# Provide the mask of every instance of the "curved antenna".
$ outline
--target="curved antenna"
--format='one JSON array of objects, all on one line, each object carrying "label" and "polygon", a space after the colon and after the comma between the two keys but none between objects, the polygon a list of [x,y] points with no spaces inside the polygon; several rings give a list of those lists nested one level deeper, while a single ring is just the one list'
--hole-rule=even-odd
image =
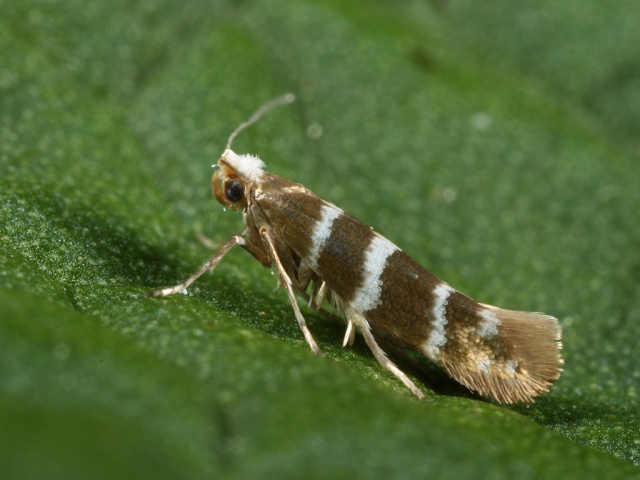
[{"label": "curved antenna", "polygon": [[230,150],[231,143],[240,132],[254,123],[263,115],[270,110],[275,107],[295,101],[295,95],[291,93],[289,93],[271,100],[259,107],[250,118],[239,125],[231,134],[226,145],[226,150]]}]

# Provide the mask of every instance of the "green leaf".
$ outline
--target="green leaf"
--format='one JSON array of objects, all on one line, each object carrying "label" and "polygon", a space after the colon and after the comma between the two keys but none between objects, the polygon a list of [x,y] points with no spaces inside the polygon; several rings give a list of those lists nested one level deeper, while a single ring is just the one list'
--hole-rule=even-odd
[{"label": "green leaf", "polygon": [[[0,33],[0,454],[4,478],[511,478],[640,478],[640,439],[638,338],[640,334],[640,221],[640,168],[638,164],[640,7],[634,1],[500,2],[339,2],[335,1],[189,2],[4,1]],[[327,358],[313,357],[298,329],[285,294],[273,292],[276,279],[242,251],[234,252],[181,296],[146,299],[143,291],[183,280],[212,254],[196,240],[199,232],[220,243],[243,229],[240,215],[223,211],[211,196],[209,178],[230,132],[265,100],[292,90],[299,102],[274,111],[234,141],[234,150],[260,155],[272,172],[300,182],[378,230],[447,282],[481,301],[515,309],[541,310],[558,317],[563,326],[565,371],[551,392],[529,406],[502,407],[481,401],[436,373],[433,381],[413,371],[428,400],[419,402],[375,362],[360,338],[352,350],[340,348],[344,328],[307,309],[304,313]]]}]

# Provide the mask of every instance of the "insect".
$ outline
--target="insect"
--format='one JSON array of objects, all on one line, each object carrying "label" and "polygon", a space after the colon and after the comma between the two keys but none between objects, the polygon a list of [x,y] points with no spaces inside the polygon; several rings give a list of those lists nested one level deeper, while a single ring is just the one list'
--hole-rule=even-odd
[{"label": "insect", "polygon": [[390,241],[336,206],[318,197],[302,185],[264,171],[265,164],[257,157],[247,154],[237,155],[230,146],[238,133],[258,120],[265,112],[278,105],[293,102],[293,94],[287,94],[263,105],[249,119],[238,126],[230,136],[212,179],[213,195],[224,207],[242,211],[245,231],[233,236],[192,276],[176,286],[148,292],[146,296],[166,296],[184,290],[205,272],[213,270],[221,259],[236,246],[242,247],[266,267],[274,267],[280,285],[285,289],[302,333],[314,353],[323,354],[309,330],[296,300],[296,294],[300,295],[319,311],[326,301],[339,311],[347,324],[343,345],[352,344],[357,330],[361,332],[367,345],[380,365],[391,372],[421,399],[425,396],[411,379],[388,358],[381,344],[399,351],[414,350],[427,357],[459,383],[485,397],[501,403],[527,402],[547,391],[561,373],[560,341],[561,331],[556,318],[540,313],[514,311],[479,303],[454,289],[421,266]]}]

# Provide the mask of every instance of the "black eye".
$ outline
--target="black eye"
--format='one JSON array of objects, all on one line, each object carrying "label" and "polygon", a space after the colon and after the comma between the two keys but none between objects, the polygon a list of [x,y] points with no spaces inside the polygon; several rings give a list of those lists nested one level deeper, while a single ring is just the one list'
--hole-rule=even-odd
[{"label": "black eye", "polygon": [[225,193],[226,197],[230,202],[234,203],[238,202],[242,200],[244,196],[244,187],[242,183],[238,180],[230,180],[226,182],[225,187]]}]

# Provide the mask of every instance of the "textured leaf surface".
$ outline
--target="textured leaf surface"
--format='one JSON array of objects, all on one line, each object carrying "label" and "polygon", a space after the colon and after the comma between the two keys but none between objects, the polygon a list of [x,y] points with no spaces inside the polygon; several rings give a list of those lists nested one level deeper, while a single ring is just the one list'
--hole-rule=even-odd
[{"label": "textured leaf surface", "polygon": [[[362,2],[312,1],[212,2],[1,1],[0,36],[0,336],[0,461],[6,478],[501,478],[640,478],[640,365],[637,352],[640,333],[640,188],[639,145],[640,7],[633,1],[531,2]],[[210,195],[210,172],[231,130],[261,103],[286,91],[296,92],[299,102],[274,112],[235,141],[234,150],[261,155],[272,172],[300,182],[377,229],[446,281],[481,301],[516,309],[541,310],[557,316],[564,327],[565,372],[552,391],[532,406],[501,407],[481,401],[435,373],[433,380],[414,371],[428,399],[420,403],[376,364],[360,339],[353,349],[340,349],[343,328],[305,309],[312,332],[328,356],[316,359],[308,350],[282,291],[274,294],[275,278],[243,252],[234,252],[185,294],[163,299],[144,299],[143,291],[183,280],[211,254],[195,238],[200,231],[220,243],[243,229],[239,215],[222,211]]]}]

